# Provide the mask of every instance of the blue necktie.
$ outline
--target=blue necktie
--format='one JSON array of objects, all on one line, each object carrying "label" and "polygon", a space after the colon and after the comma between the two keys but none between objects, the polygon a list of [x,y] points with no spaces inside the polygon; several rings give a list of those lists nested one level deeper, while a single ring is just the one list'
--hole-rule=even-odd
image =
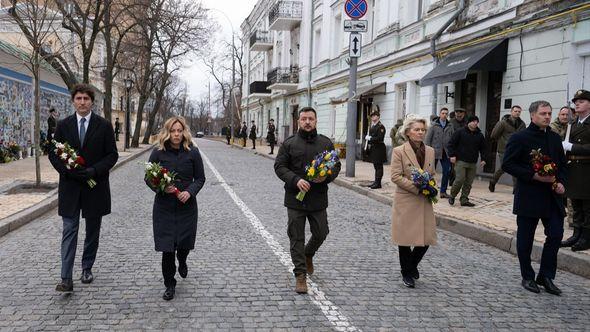
[{"label": "blue necktie", "polygon": [[80,121],[79,137],[80,139],[81,146],[83,146],[84,142],[84,140],[86,132],[85,124],[86,120],[85,118],[82,118]]}]

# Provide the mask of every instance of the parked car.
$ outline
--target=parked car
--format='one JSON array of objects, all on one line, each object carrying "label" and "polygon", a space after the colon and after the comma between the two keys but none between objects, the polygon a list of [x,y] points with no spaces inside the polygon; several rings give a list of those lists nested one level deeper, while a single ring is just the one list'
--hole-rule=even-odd
[{"label": "parked car", "polygon": [[200,131],[199,130],[196,134],[196,137],[199,138],[204,137],[204,132]]}]

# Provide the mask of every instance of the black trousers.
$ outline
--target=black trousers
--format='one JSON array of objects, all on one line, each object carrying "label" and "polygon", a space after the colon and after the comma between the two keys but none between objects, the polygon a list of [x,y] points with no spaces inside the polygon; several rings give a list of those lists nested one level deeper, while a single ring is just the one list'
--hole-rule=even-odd
[{"label": "black trousers", "polygon": [[251,139],[253,146],[254,149],[256,146],[256,140],[255,139]]},{"label": "black trousers", "polygon": [[585,229],[590,232],[590,200],[571,199],[571,202],[573,210],[573,226],[580,229],[580,230]]},{"label": "black trousers", "polygon": [[[552,215],[548,218],[541,218],[544,228],[544,232],[546,239],[543,248],[540,267],[538,275],[552,279],[555,278],[557,266],[557,256],[563,236],[564,228],[564,215],[563,217],[556,206],[552,210]],[[517,216],[517,252],[519,260],[522,278],[526,280],[533,280],[535,277],[535,273],[531,265],[531,255],[534,239],[535,232],[540,218]]]},{"label": "black trousers", "polygon": [[375,171],[375,183],[381,183],[382,178],[384,173],[384,170],[383,163],[373,163],[373,164]]},{"label": "black trousers", "polygon": [[174,277],[176,273],[175,254],[178,260],[179,264],[186,264],[187,257],[189,253],[189,250],[178,250],[175,252],[162,252],[162,270],[164,281],[165,287],[176,287],[176,280]]},{"label": "black trousers", "polygon": [[230,136],[226,136],[227,143],[229,146],[231,138]]},{"label": "black trousers", "polygon": [[401,270],[402,275],[405,277],[410,276],[416,271],[419,264],[429,247],[430,246],[416,246],[412,249],[411,247],[407,246],[399,246],[399,255]]},{"label": "black trousers", "polygon": [[270,145],[271,152],[270,150],[271,155],[273,152],[274,154],[274,148],[275,144],[271,142]]},{"label": "black trousers", "polygon": [[[326,238],[329,232],[326,210],[314,211],[303,211],[288,208],[288,234],[290,242],[290,250],[292,261],[294,265],[293,271],[295,275],[306,274],[306,256],[313,257]],[[305,226],[306,220],[309,220],[310,230],[312,235],[306,246],[305,243]]]}]

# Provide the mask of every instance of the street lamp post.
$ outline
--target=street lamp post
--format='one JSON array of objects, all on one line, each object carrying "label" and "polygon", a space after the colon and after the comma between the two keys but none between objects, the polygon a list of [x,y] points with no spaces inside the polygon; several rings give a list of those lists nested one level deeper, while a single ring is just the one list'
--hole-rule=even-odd
[{"label": "street lamp post", "polygon": [[125,131],[125,140],[124,151],[130,148],[130,117],[131,116],[130,111],[130,92],[133,87],[133,81],[130,77],[126,77],[128,78],[124,79],[124,83],[126,91],[126,108]]}]

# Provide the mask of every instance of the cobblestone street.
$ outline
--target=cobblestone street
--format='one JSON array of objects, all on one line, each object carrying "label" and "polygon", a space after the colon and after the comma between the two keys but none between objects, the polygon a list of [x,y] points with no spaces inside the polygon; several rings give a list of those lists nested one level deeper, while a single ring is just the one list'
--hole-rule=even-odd
[{"label": "cobblestone street", "polygon": [[[502,330],[587,331],[590,312],[590,280],[559,270],[555,282],[564,292],[560,298],[546,293],[533,294],[521,288],[518,261],[513,255],[444,231],[439,231],[439,245],[430,249],[421,265],[421,276],[414,290],[402,285],[396,247],[390,243],[391,207],[341,187],[331,184],[329,215],[330,235],[315,257],[315,274],[310,278],[313,291],[306,295],[298,295],[293,291],[294,283],[289,260],[289,242],[286,232],[287,212],[283,205],[283,188],[273,169],[273,161],[218,142],[197,140],[203,155],[207,179],[205,186],[198,196],[199,214],[196,248],[189,256],[188,279],[179,279],[175,299],[169,302],[162,300],[161,254],[154,251],[151,219],[153,194],[144,184],[142,162],[148,159],[148,153],[113,172],[111,179],[114,212],[103,220],[100,246],[94,270],[95,281],[87,286],[74,279],[74,295],[62,296],[54,290],[60,276],[59,246],[61,237],[61,218],[54,211],[0,238],[0,330],[272,330],[299,329],[313,331],[344,330],[448,331],[455,330]],[[74,277],[79,277],[84,231],[81,226]]]}]

